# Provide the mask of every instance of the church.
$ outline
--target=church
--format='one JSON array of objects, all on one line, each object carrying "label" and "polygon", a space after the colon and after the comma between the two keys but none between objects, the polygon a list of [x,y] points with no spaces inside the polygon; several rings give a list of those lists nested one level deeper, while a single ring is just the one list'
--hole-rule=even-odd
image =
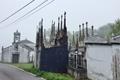
[{"label": "church", "polygon": [[8,63],[29,63],[33,61],[33,56],[35,52],[34,49],[35,51],[34,47],[35,49],[35,44],[32,42],[26,39],[24,40],[19,39],[21,38],[21,34],[22,33],[18,32],[18,29],[15,33],[14,31],[14,38],[13,42],[10,46],[6,47],[2,47],[1,62]]}]

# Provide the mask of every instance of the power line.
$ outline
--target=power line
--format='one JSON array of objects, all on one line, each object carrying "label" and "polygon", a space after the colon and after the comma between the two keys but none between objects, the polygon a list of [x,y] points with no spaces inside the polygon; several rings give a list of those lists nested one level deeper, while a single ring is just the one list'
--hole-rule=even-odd
[{"label": "power line", "polygon": [[[51,4],[52,2],[55,1],[55,0],[50,1],[49,3],[47,3],[47,4],[40,8],[38,10],[32,13],[31,12],[35,10],[35,8],[24,15],[23,16],[17,19],[13,22],[10,24],[9,25],[13,24],[26,16],[26,15],[30,14],[28,17],[39,11],[40,10],[47,6],[47,5]],[[31,14],[30,13],[31,13]]]},{"label": "power line", "polygon": [[46,0],[44,1],[33,9],[31,10],[21,17],[17,19],[13,22],[5,26],[0,28],[1,29],[2,29],[9,26],[9,25],[13,24],[19,20],[20,19],[29,14],[36,9],[41,6],[46,2],[49,0]]},{"label": "power line", "polygon": [[11,14],[11,15],[4,19],[5,20],[0,21],[0,23],[2,23],[7,20],[11,17],[13,16],[20,11],[35,1],[36,0],[32,0],[32,1],[28,3],[24,6],[15,12]]},{"label": "power line", "polygon": [[[29,13],[30,15],[28,17],[39,11],[40,10],[47,6],[47,5],[51,4],[52,2],[55,1],[55,0],[50,1],[49,3],[48,3],[36,11],[32,13],[31,12],[34,11],[35,9],[31,10],[31,11],[29,11],[29,12],[22,16],[23,16],[17,19],[13,23],[11,23],[12,24],[20,20],[20,19],[24,18],[25,16],[28,15]],[[31,14],[30,14],[31,13]]]},{"label": "power line", "polygon": [[[32,13],[31,12],[34,11],[36,8],[33,9],[21,17],[17,19],[13,22],[4,27],[8,27],[10,25],[14,24],[16,22],[23,18],[27,15],[30,14],[29,16],[33,15],[35,13],[47,6],[47,5],[51,4],[53,1],[55,1],[55,0],[50,1],[50,2],[45,5],[37,10],[38,10]],[[48,1],[48,0],[45,0]],[[41,3],[42,4],[42,3]],[[31,14],[30,13],[31,13]]]},{"label": "power line", "polygon": [[36,11],[30,14],[29,16],[33,15],[34,14],[43,8],[50,4],[54,1],[56,0],[53,0],[51,1],[42,7]]}]

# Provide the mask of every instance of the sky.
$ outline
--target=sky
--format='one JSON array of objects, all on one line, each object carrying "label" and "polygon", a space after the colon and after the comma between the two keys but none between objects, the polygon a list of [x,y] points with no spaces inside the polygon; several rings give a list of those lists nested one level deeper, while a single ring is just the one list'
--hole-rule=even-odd
[{"label": "sky", "polygon": [[[15,15],[10,18],[4,22],[2,23],[0,23],[0,49],[2,45],[3,46],[6,47],[12,44],[13,40],[13,34],[17,29],[20,33],[21,31],[21,38],[22,40],[27,38],[28,39],[31,41],[35,42],[36,32],[37,29],[36,28],[42,17],[45,30],[46,29],[50,29],[52,20],[56,22],[56,26],[58,17],[66,11],[67,13],[67,27],[69,31],[77,31],[78,29],[78,25],[86,22],[86,20],[89,24],[89,28],[92,24],[97,29],[101,26],[106,24],[114,22],[116,19],[120,18],[120,0],[56,0],[49,5],[40,10],[34,14],[30,16],[29,15],[22,18],[13,24],[10,24],[34,8],[42,2],[45,0],[35,0],[34,2],[19,12]],[[0,21],[1,21],[19,9],[31,1],[32,0],[1,0],[0,5]],[[48,0],[48,2],[47,3],[51,1],[52,0]],[[38,7],[37,11],[39,9]]]}]

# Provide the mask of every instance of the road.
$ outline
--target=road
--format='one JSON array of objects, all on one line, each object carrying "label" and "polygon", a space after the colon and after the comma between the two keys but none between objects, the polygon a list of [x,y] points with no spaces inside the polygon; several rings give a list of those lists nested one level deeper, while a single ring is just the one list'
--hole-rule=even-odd
[{"label": "road", "polygon": [[43,80],[39,78],[25,72],[13,67],[13,66],[6,64],[4,64],[0,63],[0,80]]}]

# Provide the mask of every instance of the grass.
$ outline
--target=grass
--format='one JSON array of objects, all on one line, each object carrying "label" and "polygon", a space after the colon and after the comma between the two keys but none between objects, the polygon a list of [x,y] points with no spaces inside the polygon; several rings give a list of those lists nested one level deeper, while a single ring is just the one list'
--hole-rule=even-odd
[{"label": "grass", "polygon": [[13,64],[13,65],[18,67],[26,71],[30,72],[34,74],[36,74],[37,77],[42,77],[46,79],[47,80],[74,80],[74,78],[67,74],[56,73],[50,72],[39,71],[38,69],[32,67],[34,66],[31,64]]},{"label": "grass", "polygon": [[20,63],[18,64],[11,64],[13,65],[23,69],[30,69],[34,66],[30,63],[24,64],[22,63]]}]

